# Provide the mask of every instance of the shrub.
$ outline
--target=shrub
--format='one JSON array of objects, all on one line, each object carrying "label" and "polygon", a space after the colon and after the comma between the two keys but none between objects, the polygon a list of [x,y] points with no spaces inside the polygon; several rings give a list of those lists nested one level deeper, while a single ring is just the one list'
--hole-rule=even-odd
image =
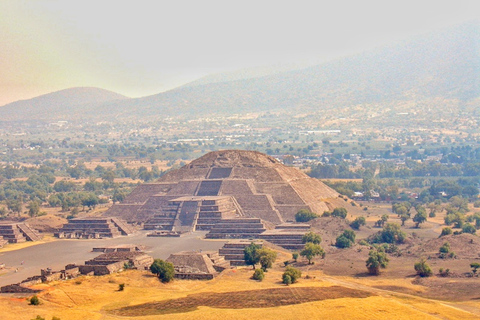
[{"label": "shrub", "polygon": [[347,216],[347,210],[345,208],[339,207],[341,208],[335,208],[332,212],[332,216],[337,217],[341,217],[339,218],[345,219]]},{"label": "shrub", "polygon": [[282,281],[283,283],[288,285],[289,284],[297,282],[297,281],[301,276],[301,271],[298,269],[291,267],[287,267],[285,271],[282,276]]},{"label": "shrub", "polygon": [[174,279],[175,271],[174,266],[172,263],[164,261],[160,259],[155,259],[151,266],[150,267],[151,272],[157,275],[160,280],[165,283],[169,282]]},{"label": "shrub", "polygon": [[465,223],[467,224],[464,224],[462,228],[462,232],[465,233],[475,234],[476,232],[476,228],[472,225],[469,223]]},{"label": "shrub", "polygon": [[440,247],[439,252],[439,257],[443,259],[448,258],[453,258],[455,257],[455,253],[452,251],[451,252],[450,246],[448,242],[446,242]]},{"label": "shrub", "polygon": [[376,248],[369,251],[369,257],[366,261],[366,266],[368,270],[369,274],[376,275],[380,274],[380,268],[386,268],[388,264],[389,260],[387,257],[385,252],[381,249]]},{"label": "shrub", "polygon": [[473,205],[474,205],[475,208],[480,208],[480,201],[476,200],[478,201],[475,201]]},{"label": "shrub", "polygon": [[443,227],[440,237],[452,234],[453,232],[453,230],[449,227],[445,227],[444,229]]},{"label": "shrub", "polygon": [[477,269],[479,269],[480,267],[480,263],[476,262],[474,262],[470,264],[471,269],[472,267],[472,271],[475,275],[477,273]]},{"label": "shrub", "polygon": [[352,246],[354,244],[355,238],[356,237],[354,231],[350,230],[344,230],[344,232],[338,237],[337,237],[335,246],[339,248],[348,248]]},{"label": "shrub", "polygon": [[118,291],[124,291],[125,285],[124,283],[120,284],[119,283]]},{"label": "shrub", "polygon": [[294,252],[293,254],[292,252],[292,258],[293,258],[296,263],[299,255],[299,253],[298,252]]},{"label": "shrub", "polygon": [[254,272],[253,276],[252,277],[254,280],[261,281],[264,279],[264,271],[261,269],[256,269]]},{"label": "shrub", "polygon": [[332,213],[331,211],[324,211],[324,214],[323,212],[322,217],[329,217],[333,214]]},{"label": "shrub", "polygon": [[366,220],[365,217],[357,217],[350,225],[350,227],[356,230],[359,230],[360,228],[360,226],[364,226],[366,224]]},{"label": "shrub", "polygon": [[30,300],[29,299],[31,305],[39,305],[40,303],[40,301],[38,297],[36,296],[38,295],[35,295],[31,297]]},{"label": "shrub", "polygon": [[318,217],[318,215],[306,209],[301,209],[295,214],[295,218],[296,222],[307,222],[314,219]]},{"label": "shrub", "polygon": [[444,270],[445,269],[441,268],[439,270],[439,275],[443,277],[448,277],[450,274],[450,269],[448,269],[448,268]]},{"label": "shrub", "polygon": [[428,277],[432,275],[432,271],[430,267],[423,258],[421,261],[414,264],[414,268],[417,273],[420,277]]},{"label": "shrub", "polygon": [[320,244],[322,240],[320,235],[317,234],[313,232],[307,232],[302,238],[302,243],[306,243],[310,242],[316,244]]},{"label": "shrub", "polygon": [[402,232],[400,227],[401,226],[396,223],[387,223],[384,227],[382,231],[379,232],[371,237],[371,242],[376,243],[403,243],[406,237],[406,235],[403,231]]},{"label": "shrub", "polygon": [[335,246],[338,248],[348,248],[352,246],[352,241],[345,237],[346,236],[341,235],[340,236],[336,238],[336,241]]}]

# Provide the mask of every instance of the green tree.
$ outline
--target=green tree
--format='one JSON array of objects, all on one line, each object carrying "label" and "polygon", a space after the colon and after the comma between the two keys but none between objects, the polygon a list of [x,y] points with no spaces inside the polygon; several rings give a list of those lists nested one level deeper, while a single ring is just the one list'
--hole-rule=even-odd
[{"label": "green tree", "polygon": [[30,217],[34,217],[38,215],[40,210],[40,203],[37,201],[31,201],[29,205],[28,206],[29,211],[28,212]]},{"label": "green tree", "polygon": [[345,219],[347,216],[347,210],[345,208],[341,207],[337,208],[335,208],[332,212],[332,216],[337,217],[341,217],[339,218]]},{"label": "green tree", "polygon": [[384,251],[380,249],[374,249],[370,250],[368,259],[366,261],[366,266],[368,270],[369,274],[376,275],[380,274],[380,268],[386,268],[388,264],[389,260]]},{"label": "green tree", "polygon": [[316,244],[320,244],[322,240],[320,235],[313,232],[309,232],[305,234],[304,235],[302,238],[302,243],[306,243],[310,242]]},{"label": "green tree", "polygon": [[425,209],[421,210],[419,210],[415,216],[414,215],[413,220],[416,224],[416,228],[420,227],[419,226],[419,224],[424,223],[427,219],[427,213]]},{"label": "green tree", "polygon": [[159,259],[155,259],[151,266],[150,267],[150,271],[156,275],[161,281],[165,283],[169,282],[174,279],[175,271],[174,266],[172,263]]},{"label": "green tree", "polygon": [[414,268],[418,275],[422,277],[428,277],[432,275],[432,271],[430,267],[423,258],[422,260],[414,264]]},{"label": "green tree", "polygon": [[362,225],[363,227],[366,223],[366,221],[365,217],[357,217],[350,225],[350,227],[356,230],[359,230]]},{"label": "green tree", "polygon": [[465,223],[467,224],[464,224],[462,228],[462,232],[465,233],[475,234],[476,232],[476,228],[472,225],[469,223]]},{"label": "green tree", "polygon": [[266,248],[262,248],[257,251],[259,258],[259,262],[261,266],[261,268],[265,273],[267,270],[267,268],[271,268],[275,260],[276,260],[277,254],[276,252],[270,249]]},{"label": "green tree", "polygon": [[286,267],[285,271],[282,276],[282,282],[287,285],[297,282],[297,281],[301,276],[301,271],[298,269],[291,267]]},{"label": "green tree", "polygon": [[293,258],[296,263],[299,255],[299,253],[298,252],[294,252],[293,254],[292,252],[292,258]]},{"label": "green tree", "polygon": [[325,252],[321,246],[320,245],[309,242],[308,242],[300,253],[300,255],[307,258],[308,259],[308,263],[311,264],[311,260],[316,256],[321,256],[323,259],[325,256]]},{"label": "green tree", "polygon": [[379,232],[372,237],[372,242],[377,243],[403,243],[406,237],[406,234],[402,231],[401,230],[401,226],[396,223],[387,223],[384,227],[382,231]]},{"label": "green tree", "polygon": [[350,230],[344,230],[344,231],[340,236],[336,238],[336,241],[335,246],[339,248],[348,248],[352,246],[354,244],[356,236],[354,231]]},{"label": "green tree", "polygon": [[407,214],[402,214],[401,216],[400,214],[400,219],[402,222],[402,226],[404,226],[406,221],[411,217]]},{"label": "green tree", "polygon": [[260,259],[259,253],[258,252],[261,248],[261,246],[252,242],[249,246],[245,247],[244,252],[244,259],[246,264],[248,265],[252,265],[253,269],[255,269],[255,265],[259,263]]},{"label": "green tree", "polygon": [[296,222],[307,222],[314,219],[318,217],[318,215],[317,214],[312,212],[309,210],[305,209],[301,209],[295,214],[295,218]]}]

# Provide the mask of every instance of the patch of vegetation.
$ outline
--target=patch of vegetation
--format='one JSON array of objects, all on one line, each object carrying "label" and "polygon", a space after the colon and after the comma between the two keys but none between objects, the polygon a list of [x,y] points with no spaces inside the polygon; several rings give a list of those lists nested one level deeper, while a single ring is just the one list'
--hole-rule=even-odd
[{"label": "patch of vegetation", "polygon": [[299,269],[291,267],[286,267],[286,269],[282,276],[282,283],[286,284],[287,285],[295,283],[301,276],[301,272]]},{"label": "patch of vegetation", "polygon": [[37,295],[32,296],[29,300],[30,304],[31,305],[39,305],[40,303],[40,301]]},{"label": "patch of vegetation", "polygon": [[402,231],[400,226],[396,223],[388,223],[384,226],[383,230],[375,234],[369,238],[371,243],[403,243],[406,238],[406,234]]},{"label": "patch of vegetation", "polygon": [[356,236],[354,231],[350,230],[344,230],[344,231],[341,235],[336,238],[336,241],[335,246],[338,248],[348,248],[352,246],[354,244]]},{"label": "patch of vegetation", "polygon": [[162,282],[166,283],[171,281],[174,279],[175,271],[174,266],[172,263],[159,259],[155,259],[151,266],[150,267],[150,271],[156,275]]},{"label": "patch of vegetation", "polygon": [[256,269],[254,272],[254,273],[252,277],[254,280],[261,281],[263,280],[265,275],[264,276],[264,272],[263,269]]},{"label": "patch of vegetation", "polygon": [[380,272],[380,268],[386,268],[388,264],[389,260],[384,251],[380,248],[375,248],[371,250],[370,249],[368,258],[366,261],[366,266],[369,274],[374,275],[378,275]]},{"label": "patch of vegetation", "polygon": [[314,219],[318,217],[318,215],[317,214],[306,209],[301,209],[295,214],[295,218],[296,222],[307,222]]},{"label": "patch of vegetation", "polygon": [[366,225],[366,221],[365,217],[357,217],[351,224],[350,222],[350,226],[352,229],[359,230],[361,226],[365,226]]},{"label": "patch of vegetation", "polygon": [[323,249],[320,245],[309,242],[308,242],[300,253],[301,256],[307,258],[309,264],[312,264],[311,260],[316,256],[321,256],[323,259],[325,256],[325,252]]},{"label": "patch of vegetation", "polygon": [[418,276],[419,275],[421,277],[430,277],[433,273],[430,266],[426,263],[425,259],[420,260],[422,261],[417,262],[414,264],[414,268]]},{"label": "patch of vegetation", "polygon": [[312,232],[307,232],[302,238],[302,243],[306,243],[310,242],[316,244],[320,244],[322,240],[321,236],[319,234]]},{"label": "patch of vegetation", "polygon": [[450,244],[447,242],[446,242],[440,247],[439,252],[439,258],[445,259],[448,258],[453,258],[455,257],[455,253],[450,249]]}]

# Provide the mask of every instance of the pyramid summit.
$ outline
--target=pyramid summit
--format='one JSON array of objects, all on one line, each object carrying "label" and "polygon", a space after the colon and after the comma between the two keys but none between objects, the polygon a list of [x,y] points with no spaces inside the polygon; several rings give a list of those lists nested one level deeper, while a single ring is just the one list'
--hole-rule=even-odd
[{"label": "pyramid summit", "polygon": [[338,193],[318,180],[310,177],[296,168],[286,166],[269,156],[255,151],[226,150],[211,152],[197,159],[177,170],[170,171],[155,182],[140,185],[120,204],[115,205],[104,214],[120,217],[130,222],[144,223],[145,229],[156,229],[174,231],[209,230],[216,224],[222,221],[243,218],[258,218],[271,226],[294,220],[295,214],[301,209],[307,209],[319,213],[332,209],[334,203],[338,201]]}]

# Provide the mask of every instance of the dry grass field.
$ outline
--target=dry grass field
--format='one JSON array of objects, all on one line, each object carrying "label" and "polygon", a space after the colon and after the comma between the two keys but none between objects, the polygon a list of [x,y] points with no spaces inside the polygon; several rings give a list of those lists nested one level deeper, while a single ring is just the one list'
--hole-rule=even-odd
[{"label": "dry grass field", "polygon": [[[156,319],[270,319],[478,319],[480,315],[480,302],[473,300],[463,303],[456,303],[433,300],[399,292],[403,288],[409,292],[422,291],[423,286],[411,284],[411,280],[374,278],[359,279],[327,276],[320,271],[304,271],[302,279],[297,283],[287,287],[280,282],[283,267],[278,264],[267,273],[263,283],[251,280],[252,270],[248,268],[226,270],[219,276],[211,281],[177,280],[165,285],[147,271],[129,271],[101,277],[92,277],[86,276],[71,280],[39,285],[44,291],[37,295],[42,303],[37,306],[29,305],[25,298],[1,295],[0,300],[1,319],[10,320],[34,319],[38,315],[50,319],[54,316],[64,319]],[[118,291],[119,284],[125,283],[125,291]],[[287,256],[281,255],[277,262]]]}]

